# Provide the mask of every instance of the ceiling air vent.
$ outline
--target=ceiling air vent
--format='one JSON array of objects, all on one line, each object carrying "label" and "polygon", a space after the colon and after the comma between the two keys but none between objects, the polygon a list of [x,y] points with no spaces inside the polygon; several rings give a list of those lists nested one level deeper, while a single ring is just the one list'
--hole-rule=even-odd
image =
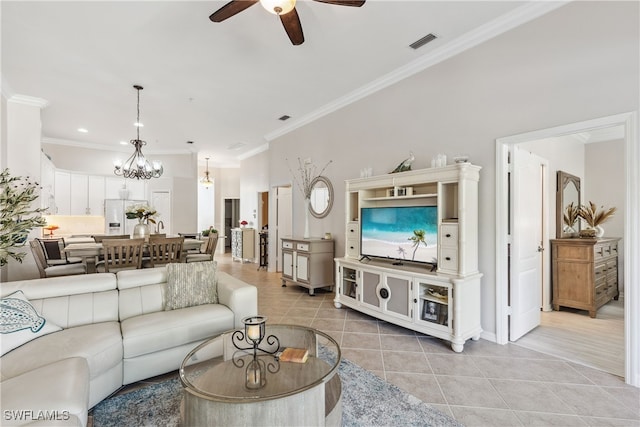
[{"label": "ceiling air vent", "polygon": [[409,45],[412,49],[417,49],[434,40],[438,37],[432,33],[431,33],[427,35]]},{"label": "ceiling air vent", "polygon": [[237,142],[232,144],[227,147],[227,150],[238,150],[244,147],[246,144],[242,142]]}]

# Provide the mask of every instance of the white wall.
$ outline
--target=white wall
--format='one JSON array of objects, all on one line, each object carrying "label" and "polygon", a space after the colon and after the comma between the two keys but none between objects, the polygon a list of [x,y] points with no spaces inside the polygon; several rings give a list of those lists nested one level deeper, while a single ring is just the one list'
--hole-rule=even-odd
[{"label": "white wall", "polygon": [[[7,104],[6,129],[6,140],[2,151],[6,153],[5,160],[5,166],[9,168],[11,175],[29,177],[38,182],[40,181],[40,167],[41,157],[40,150],[41,128],[41,107],[9,100]],[[40,277],[29,247],[27,243],[21,250],[27,254],[22,264],[10,259],[7,270],[6,280],[11,281]],[[40,229],[30,232],[28,240],[38,237]],[[40,207],[40,201],[36,200],[33,204],[33,208]]]},{"label": "white wall", "polygon": [[[617,211],[611,219],[604,223],[605,237],[624,237],[624,231],[626,200],[625,196],[626,186],[624,147],[624,140],[611,141],[587,144],[585,160],[585,174],[583,196],[583,204],[593,201],[599,207],[604,206],[606,210],[611,207],[616,207]],[[623,238],[619,246],[619,286],[621,293],[624,289],[624,252],[625,243]]]},{"label": "white wall", "polygon": [[[563,171],[579,177],[583,183],[585,175],[585,144],[577,139],[573,136],[564,136],[562,137],[551,138],[519,144],[519,147],[523,148],[537,155],[542,157],[548,161],[547,180],[549,186],[547,203],[548,209],[548,239],[556,239],[556,193],[557,171]],[[581,200],[584,201],[584,192],[581,184]],[[551,252],[549,249],[546,254],[551,257]],[[550,249],[550,245],[546,246]]]},{"label": "white wall", "polygon": [[[286,159],[291,163],[298,157],[311,157],[317,165],[330,159],[334,161],[324,174],[332,180],[336,194],[333,210],[325,220],[311,222],[312,235],[324,231],[332,232],[336,239],[336,256],[344,255],[344,180],[357,177],[361,168],[371,166],[376,174],[388,173],[413,150],[415,156],[414,169],[425,168],[436,153],[446,153],[450,158],[457,153],[467,153],[472,163],[482,166],[480,186],[479,235],[480,270],[485,274],[482,280],[482,327],[490,333],[495,333],[495,142],[498,138],[639,109],[639,57],[638,22],[639,6],[638,2],[574,2],[535,20],[283,136],[269,144],[270,186],[292,181]],[[294,234],[301,234],[303,230],[301,193],[294,191]],[[242,165],[242,174],[249,173],[246,160]]]}]

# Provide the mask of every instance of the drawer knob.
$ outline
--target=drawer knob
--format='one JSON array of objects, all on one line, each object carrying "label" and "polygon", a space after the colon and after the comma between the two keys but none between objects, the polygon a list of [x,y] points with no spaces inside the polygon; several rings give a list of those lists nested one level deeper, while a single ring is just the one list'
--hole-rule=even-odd
[{"label": "drawer knob", "polygon": [[450,232],[449,234],[448,232],[445,236],[445,237],[450,238],[451,236]]},{"label": "drawer knob", "polygon": [[445,257],[445,260],[450,261],[451,259],[451,257]]},{"label": "drawer knob", "polygon": [[379,292],[380,296],[384,299],[387,299],[389,296],[389,291],[385,288],[381,288]]}]

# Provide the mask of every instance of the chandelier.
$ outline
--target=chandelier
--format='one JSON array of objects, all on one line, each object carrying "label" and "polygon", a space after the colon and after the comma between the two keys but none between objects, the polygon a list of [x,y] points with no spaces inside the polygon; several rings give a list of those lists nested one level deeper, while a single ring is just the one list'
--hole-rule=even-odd
[{"label": "chandelier", "polygon": [[213,181],[211,180],[209,171],[208,166],[209,157],[207,157],[206,160],[206,168],[205,175],[200,181],[202,185],[208,189],[209,187],[213,185]]},{"label": "chandelier", "polygon": [[160,161],[150,161],[145,158],[142,152],[142,146],[146,145],[145,141],[140,140],[140,128],[142,125],[140,122],[140,91],[144,88],[138,84],[133,86],[137,91],[137,120],[135,124],[137,128],[137,138],[129,141],[135,148],[134,152],[123,165],[119,162],[115,164],[114,174],[125,178],[138,179],[146,179],[157,178],[161,176],[163,172],[163,167]]}]

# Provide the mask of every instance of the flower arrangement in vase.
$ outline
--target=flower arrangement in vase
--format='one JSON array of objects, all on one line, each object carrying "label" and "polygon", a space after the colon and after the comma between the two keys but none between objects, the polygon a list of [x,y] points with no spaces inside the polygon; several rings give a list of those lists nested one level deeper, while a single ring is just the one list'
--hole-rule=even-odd
[{"label": "flower arrangement in vase", "polygon": [[144,204],[135,204],[127,207],[125,213],[127,219],[138,219],[138,224],[136,224],[133,230],[132,237],[137,238],[146,238],[150,236],[151,232],[148,224],[151,223],[156,224],[155,218],[158,214],[154,207]]},{"label": "flower arrangement in vase", "polygon": [[616,207],[612,207],[607,210],[602,206],[600,210],[593,202],[589,201],[589,205],[584,205],[579,208],[579,215],[587,224],[589,228],[580,231],[580,237],[603,237],[604,231],[601,225],[612,217],[616,211]]},{"label": "flower arrangement in vase", "polygon": [[155,218],[158,215],[156,209],[146,204],[135,204],[127,207],[125,213],[127,219],[138,219],[140,223],[156,223]]}]

